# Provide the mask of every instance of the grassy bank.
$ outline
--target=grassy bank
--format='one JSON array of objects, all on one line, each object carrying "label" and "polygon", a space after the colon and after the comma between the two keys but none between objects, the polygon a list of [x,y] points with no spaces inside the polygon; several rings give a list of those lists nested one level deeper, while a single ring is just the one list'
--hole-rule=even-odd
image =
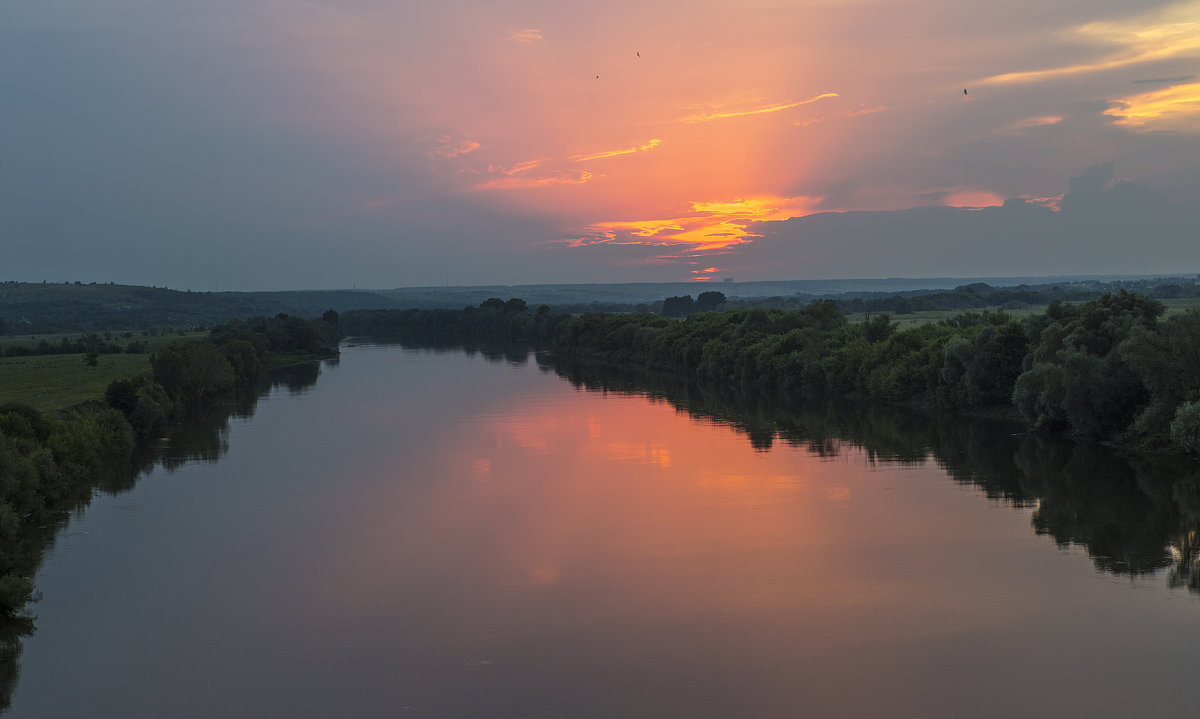
[{"label": "grassy bank", "polygon": [[11,403],[22,403],[41,411],[51,411],[68,407],[92,400],[103,400],[105,389],[115,380],[131,378],[149,371],[151,367],[148,354],[111,354],[98,357],[96,366],[86,366],[85,355],[79,354],[0,358],[0,405]]},{"label": "grassy bank", "polygon": [[[142,345],[143,352],[131,354],[106,353],[96,356],[96,366],[89,366],[85,361],[86,355],[82,353],[52,354],[0,357],[0,405],[15,402],[29,405],[40,411],[50,411],[62,409],[93,400],[103,400],[105,390],[112,381],[131,378],[150,371],[150,354],[172,345],[209,337],[208,332],[182,332],[129,338],[117,337],[113,341],[121,344],[133,341]],[[74,341],[82,337],[77,333],[39,337],[33,343],[26,337],[0,337],[0,349],[11,347],[36,347],[36,342],[46,340],[54,347],[64,340]]]}]

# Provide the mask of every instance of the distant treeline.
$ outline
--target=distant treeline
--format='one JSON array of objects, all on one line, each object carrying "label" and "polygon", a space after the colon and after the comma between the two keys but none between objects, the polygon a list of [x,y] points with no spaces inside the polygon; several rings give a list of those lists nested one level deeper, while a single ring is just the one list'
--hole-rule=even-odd
[{"label": "distant treeline", "polygon": [[336,312],[327,312],[322,319],[310,320],[285,315],[232,321],[214,328],[208,338],[169,346],[152,355],[150,373],[133,379],[113,381],[107,389],[104,402],[94,402],[55,413],[44,413],[22,404],[0,405],[0,623],[15,618],[34,593],[33,574],[40,562],[41,548],[34,530],[47,522],[50,515],[90,498],[93,488],[117,481],[128,472],[137,440],[160,437],[166,426],[199,407],[228,399],[237,392],[254,391],[267,369],[287,359],[336,355],[339,335]]},{"label": "distant treeline", "polygon": [[[43,283],[0,282],[0,334],[33,337],[50,333],[77,333],[209,326],[235,317],[270,316],[280,313],[310,317],[330,307],[340,312],[362,309],[456,308],[477,303],[493,291],[481,295],[478,288],[435,288],[380,291],[345,290],[266,292],[236,292],[182,291],[158,287],[72,282]],[[1054,300],[1079,303],[1124,289],[1158,299],[1196,297],[1200,289],[1194,278],[1157,278],[1067,281],[1054,284],[995,287],[982,283],[963,285],[952,290],[918,289],[885,292],[861,290],[832,294],[806,294],[802,292],[776,296],[734,296],[735,291],[761,292],[756,283],[715,285],[721,289],[646,302],[646,289],[630,290],[621,285],[529,288],[537,296],[525,295],[532,307],[546,302],[557,312],[580,314],[591,312],[635,312],[676,316],[715,309],[798,309],[817,300],[833,299],[844,313],[906,313],[927,310],[954,311],[1042,306]],[[663,284],[664,296],[684,285]],[[723,298],[716,305],[701,299],[706,296]]]},{"label": "distant treeline", "polygon": [[1,348],[0,355],[9,357],[63,354],[144,354],[147,349],[147,342],[131,340],[122,345],[110,338],[103,338],[95,333],[88,333],[76,339],[62,338],[58,342],[52,343],[44,339],[28,344],[14,344]]},{"label": "distant treeline", "polygon": [[0,336],[15,335],[33,336],[54,333],[117,332],[204,326],[209,326],[235,318],[245,319],[284,313],[295,316],[315,316],[329,308],[336,310],[356,308],[392,308],[400,306],[394,301],[372,292],[343,290],[268,292],[207,292],[103,283],[60,282],[54,283],[0,282]]},{"label": "distant treeline", "polygon": [[749,309],[694,313],[681,320],[646,313],[565,315],[543,306],[530,313],[522,300],[489,300],[476,309],[348,312],[342,324],[349,334],[377,334],[418,342],[463,342],[484,339],[524,340],[563,356],[671,372],[716,386],[735,386],[807,400],[844,399],[1019,417],[1032,429],[1147,447],[1200,452],[1200,312],[1193,310],[1163,319],[1164,305],[1145,296],[1121,291],[1075,306],[1052,300],[1045,313],[1017,320],[1002,312],[964,313],[949,320],[898,330],[888,314],[876,314],[867,322],[850,323],[835,301],[818,301],[796,310]]},{"label": "distant treeline", "polygon": [[[1019,287],[996,288],[983,282],[960,286],[949,292],[912,292],[884,297],[860,297],[837,300],[839,309],[846,313],[870,313],[889,312],[897,315],[925,311],[953,311],[989,308],[1016,309],[1047,305],[1053,302],[1077,302],[1097,299],[1106,293],[1090,286],[1076,286],[1065,288],[1058,286]],[[1144,294],[1153,299],[1169,299],[1198,296],[1196,285],[1163,284],[1148,288]]]},{"label": "distant treeline", "polygon": [[[605,308],[609,312],[649,312],[675,317],[717,309],[799,309],[820,300],[832,300],[844,314],[869,314],[888,313],[900,315],[926,311],[967,311],[991,308],[1013,310],[1047,305],[1053,302],[1080,302],[1094,300],[1123,288],[1111,288],[1112,284],[1147,285],[1144,281],[1124,283],[1082,283],[1063,286],[1056,285],[1001,287],[993,287],[985,283],[962,285],[950,291],[916,290],[890,294],[876,293],[857,293],[853,296],[817,296],[801,294],[775,297],[728,298],[721,292],[709,291],[701,293],[694,299],[688,295],[667,298],[663,301],[646,305]],[[1200,296],[1200,287],[1193,284],[1160,284],[1145,288],[1144,294],[1153,299],[1174,299]],[[599,309],[554,306],[556,310],[578,314]]]},{"label": "distant treeline", "polygon": [[558,325],[569,320],[571,315],[560,312],[551,312],[549,306],[543,304],[531,312],[523,299],[515,298],[505,301],[498,298],[489,298],[478,306],[455,309],[359,310],[344,312],[340,319],[342,331],[348,335],[385,337],[425,344],[461,344],[466,342],[526,340],[541,344],[552,342]]}]

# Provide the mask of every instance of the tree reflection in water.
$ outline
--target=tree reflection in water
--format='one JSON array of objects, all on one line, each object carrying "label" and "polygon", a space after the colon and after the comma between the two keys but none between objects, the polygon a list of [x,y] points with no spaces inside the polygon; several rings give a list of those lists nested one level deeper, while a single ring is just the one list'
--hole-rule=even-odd
[{"label": "tree reflection in water", "polygon": [[534,358],[541,370],[559,375],[576,387],[589,391],[648,397],[744,434],[755,450],[768,452],[777,441],[802,448],[820,457],[836,457],[846,446],[865,452],[869,462],[920,463],[932,459],[957,483],[977,488],[988,498],[1016,508],[1032,509],[1032,529],[1063,547],[1083,547],[1098,571],[1137,577],[1165,572],[1169,586],[1200,594],[1200,465],[1183,457],[1125,454],[1095,443],[1025,433],[1022,426],[1001,420],[967,417],[953,413],[920,414],[894,407],[848,403],[808,404],[786,397],[766,397],[752,388],[701,386],[678,376],[565,360],[550,353],[535,353],[527,345],[443,344],[433,346],[394,342],[408,348],[481,355],[490,361],[523,364]]},{"label": "tree reflection in water", "polygon": [[[228,449],[229,423],[231,419],[249,418],[254,414],[258,399],[274,389],[282,387],[292,394],[307,392],[315,385],[323,364],[337,364],[335,358],[321,362],[308,362],[283,368],[271,373],[262,386],[226,397],[222,402],[194,408],[184,418],[168,427],[163,436],[136,448],[129,467],[116,467],[94,479],[94,484],[74,487],[69,501],[53,510],[44,524],[27,528],[20,538],[20,546],[12,550],[20,554],[22,565],[32,568],[29,574],[33,574],[72,518],[89,506],[96,491],[115,496],[131,490],[139,479],[160,466],[171,472],[191,462],[215,463]],[[36,630],[35,616],[19,616],[0,623],[0,714],[8,709],[19,677],[20,659],[23,640]]]},{"label": "tree reflection in water", "polygon": [[933,459],[955,482],[979,488],[987,497],[1015,507],[1033,508],[1032,525],[1036,533],[1049,536],[1061,547],[1083,547],[1098,571],[1135,576],[1166,572],[1168,585],[1200,594],[1200,537],[1200,466],[1186,458],[1155,455],[1133,456],[1093,443],[1023,433],[1020,427],[1001,421],[947,414],[918,414],[891,407],[850,404],[807,405],[731,388],[703,388],[673,377],[561,362],[546,354],[538,360],[578,387],[592,391],[640,395],[666,401],[676,408],[744,433],[754,448],[766,452],[778,441],[805,448],[820,457],[836,456],[843,446],[862,449],[871,461],[911,463]]},{"label": "tree reflection in water", "polygon": [[[865,452],[870,461],[906,464],[935,461],[955,483],[976,488],[989,499],[1011,507],[1032,509],[1032,529],[1062,546],[1083,547],[1098,571],[1134,577],[1165,576],[1168,586],[1200,594],[1200,466],[1186,459],[1164,456],[1131,456],[1097,445],[1022,433],[1019,427],[999,421],[948,414],[920,415],[888,407],[841,404],[812,406],[735,387],[702,387],[674,376],[571,363],[521,346],[454,345],[418,348],[435,352],[478,354],[489,361],[523,365],[533,360],[542,372],[556,374],[582,390],[646,397],[742,433],[757,451],[768,452],[779,442],[825,457],[835,457],[847,448]],[[160,465],[170,471],[193,461],[214,462],[228,449],[229,419],[251,417],[259,396],[277,386],[295,394],[308,391],[317,381],[321,365],[311,362],[274,375],[270,387],[194,414],[151,447],[144,447],[129,470],[104,479],[96,486],[103,492],[118,493],[132,489],[138,478]],[[18,673],[21,638],[34,631],[31,621],[0,626],[0,713],[7,707]],[[90,486],[69,506],[60,509],[53,520],[22,541],[36,567],[72,514],[90,503]]]}]

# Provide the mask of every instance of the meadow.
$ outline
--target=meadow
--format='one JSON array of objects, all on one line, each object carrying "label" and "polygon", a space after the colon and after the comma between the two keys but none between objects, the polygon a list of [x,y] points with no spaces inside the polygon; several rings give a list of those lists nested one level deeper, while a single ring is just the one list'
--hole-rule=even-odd
[{"label": "meadow", "polygon": [[[135,340],[145,344],[146,353],[128,354],[100,354],[96,366],[87,366],[86,355],[79,353],[0,357],[0,405],[12,402],[24,403],[42,411],[61,409],[85,402],[103,399],[108,384],[116,379],[129,379],[150,370],[150,353],[180,342],[209,336],[207,332],[182,332],[173,334],[127,337],[114,337],[111,341],[122,344]],[[43,340],[55,345],[65,338],[70,341],[80,337],[79,333],[39,335],[32,342],[27,335],[0,338],[0,351],[9,346],[32,345]]]},{"label": "meadow", "polygon": [[150,370],[149,354],[111,354],[99,355],[96,366],[87,366],[84,354],[66,354],[0,358],[0,405],[15,402],[27,404],[41,411],[61,409],[92,400],[102,399],[106,388],[113,380],[130,378]]},{"label": "meadow", "polygon": [[[900,329],[952,319],[963,314],[964,310],[929,310],[903,314],[888,313],[894,325]],[[1200,309],[1200,297],[1181,298],[1156,300],[1165,306],[1164,318],[1181,313],[1193,308]],[[1002,311],[1015,320],[1020,320],[1045,313],[1048,305],[1036,305],[1023,308],[1009,309],[999,307],[987,309],[993,312]],[[861,323],[869,319],[867,313],[846,313],[845,317],[849,323]],[[969,310],[980,313],[984,310]],[[882,314],[877,312],[871,315]]]}]

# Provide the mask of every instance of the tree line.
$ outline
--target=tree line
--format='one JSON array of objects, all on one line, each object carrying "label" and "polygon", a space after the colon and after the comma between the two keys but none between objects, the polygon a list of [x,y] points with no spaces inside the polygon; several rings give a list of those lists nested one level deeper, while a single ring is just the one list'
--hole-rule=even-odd
[{"label": "tree line", "polygon": [[123,345],[109,338],[102,338],[98,333],[89,333],[75,339],[61,338],[59,342],[52,343],[43,338],[35,344],[12,344],[0,349],[0,355],[10,357],[69,354],[142,354],[146,352],[147,342],[132,340]]},{"label": "tree line", "polygon": [[353,334],[381,334],[414,341],[523,340],[563,356],[676,373],[704,384],[741,387],[800,400],[842,399],[1011,416],[1033,430],[1072,435],[1140,447],[1200,452],[1200,312],[1192,310],[1165,318],[1162,302],[1122,290],[1079,305],[1051,302],[1044,313],[1018,320],[1003,312],[966,312],[948,320],[899,329],[885,313],[851,324],[833,300],[816,301],[796,310],[740,309],[693,313],[680,320],[647,313],[565,315],[543,306],[530,313],[521,300],[489,300],[476,309],[346,312],[347,331]]}]

